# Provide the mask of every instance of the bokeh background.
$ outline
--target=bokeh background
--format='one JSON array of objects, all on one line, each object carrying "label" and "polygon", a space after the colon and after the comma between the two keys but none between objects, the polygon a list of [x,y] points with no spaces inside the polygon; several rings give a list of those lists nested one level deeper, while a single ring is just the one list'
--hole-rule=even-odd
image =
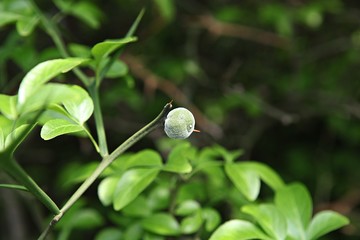
[{"label": "bokeh background", "polygon": [[[259,161],[270,165],[288,182],[299,181],[305,183],[313,197],[315,210],[333,209],[350,217],[352,224],[335,233],[336,239],[360,239],[360,233],[360,120],[360,2],[355,0],[287,0],[283,1],[267,0],[200,0],[155,0],[149,1],[133,0],[83,1],[78,10],[68,10],[67,14],[59,14],[62,1],[43,1],[37,1],[43,12],[57,20],[66,42],[74,52],[80,52],[86,46],[90,47],[105,39],[115,39],[123,37],[142,8],[147,9],[137,31],[138,41],[128,46],[120,59],[126,64],[118,66],[124,73],[117,72],[103,83],[101,97],[108,141],[112,149],[153,118],[165,104],[172,99],[175,106],[185,106],[194,113],[200,133],[194,134],[190,140],[195,146],[201,147],[218,144],[230,149],[243,149],[245,153],[241,158]],[[84,157],[93,160],[96,156],[87,140],[79,140],[67,135],[45,143],[38,135],[34,135],[23,147],[17,158],[45,188],[53,196],[59,201],[65,200],[68,194],[54,190],[59,183],[59,172],[70,160],[85,161]],[[7,94],[16,93],[19,82],[27,71],[41,61],[60,56],[50,38],[38,27],[32,35],[20,37],[13,26],[6,26],[0,30],[0,91]],[[21,218],[29,214],[29,210],[9,210],[9,206],[17,207],[25,202],[12,193],[5,192],[0,210]],[[160,149],[168,143],[162,131],[156,131],[134,147],[132,151],[148,148]],[[75,77],[71,75],[59,81],[80,83]],[[95,128],[92,121],[89,128]],[[94,201],[97,201],[94,187]]]}]

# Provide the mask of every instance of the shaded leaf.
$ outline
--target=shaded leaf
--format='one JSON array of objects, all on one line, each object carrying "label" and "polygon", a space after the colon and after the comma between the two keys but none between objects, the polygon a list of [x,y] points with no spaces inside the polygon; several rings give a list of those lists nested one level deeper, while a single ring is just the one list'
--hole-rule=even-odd
[{"label": "shaded leaf", "polygon": [[122,231],[117,228],[113,227],[110,227],[103,229],[96,235],[95,240],[118,240],[122,239],[123,234]]},{"label": "shaded leaf", "polygon": [[142,221],[142,225],[144,229],[148,230],[150,232],[166,236],[176,236],[180,234],[180,226],[176,219],[171,215],[166,213],[157,213],[146,218]]},{"label": "shaded leaf", "polygon": [[133,201],[123,208],[122,211],[124,214],[124,215],[132,217],[145,217],[150,215],[151,214],[151,210],[146,198],[144,196],[140,195]]},{"label": "shaded leaf", "polygon": [[221,220],[220,214],[215,210],[211,208],[205,208],[202,210],[202,214],[205,221],[205,229],[210,232],[211,231],[212,231],[220,224]]}]

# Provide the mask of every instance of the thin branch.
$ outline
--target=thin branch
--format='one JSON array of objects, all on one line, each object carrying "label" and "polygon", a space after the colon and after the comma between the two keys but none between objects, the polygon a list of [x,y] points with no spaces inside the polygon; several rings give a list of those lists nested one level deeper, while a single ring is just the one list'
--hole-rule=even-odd
[{"label": "thin branch", "polygon": [[285,49],[289,47],[289,40],[285,38],[274,33],[251,27],[238,24],[228,23],[222,22],[216,19],[209,14],[198,16],[195,20],[195,25],[199,26],[206,29],[211,33],[218,36],[226,36],[244,39],[247,40],[259,43],[265,45]]}]

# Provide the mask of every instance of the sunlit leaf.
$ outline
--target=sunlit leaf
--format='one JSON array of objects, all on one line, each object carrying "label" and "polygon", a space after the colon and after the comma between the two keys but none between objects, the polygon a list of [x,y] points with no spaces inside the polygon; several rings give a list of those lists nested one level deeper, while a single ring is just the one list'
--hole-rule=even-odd
[{"label": "sunlit leaf", "polygon": [[262,204],[258,205],[247,205],[242,207],[242,211],[254,217],[254,218],[259,224],[266,233],[274,239],[281,240],[285,239],[287,233],[287,229],[286,220],[282,213],[272,204]]},{"label": "sunlit leaf", "polygon": [[129,43],[136,41],[138,39],[135,37],[126,37],[126,38],[114,40],[107,40],[103,42],[101,42],[95,45],[91,50],[92,54],[98,62],[101,59],[105,58],[113,52],[121,47],[122,47]]},{"label": "sunlit leaf", "polygon": [[307,239],[311,240],[315,240],[331,231],[335,230],[349,224],[349,220],[344,216],[340,214],[330,210],[325,210],[327,211],[323,211],[316,214],[310,223],[307,230]]},{"label": "sunlit leaf", "polygon": [[159,172],[159,169],[151,169],[140,168],[138,169],[131,169],[125,172],[121,177],[118,183],[114,194],[114,198],[113,202],[115,210],[120,210],[136,198],[156,177]]},{"label": "sunlit leaf", "polygon": [[153,150],[148,149],[141,151],[128,158],[127,158],[123,164],[125,169],[127,169],[135,167],[156,167],[158,168],[162,166],[162,161],[161,157],[158,152],[157,152]]},{"label": "sunlit leaf", "polygon": [[163,169],[165,171],[167,171],[179,173],[188,173],[192,171],[192,167],[190,163],[189,162],[189,153],[191,154],[190,144],[186,142],[187,143],[181,144],[180,144],[173,149],[170,153],[168,157],[167,161]]},{"label": "sunlit leaf", "polygon": [[15,22],[22,17],[21,15],[14,13],[10,12],[6,12],[0,11],[0,27],[4,26],[5,25],[9,24],[13,22]]},{"label": "sunlit leaf", "polygon": [[16,139],[22,134],[24,133],[29,126],[29,124],[26,124],[19,126],[15,129],[7,136],[6,136],[4,148],[6,148]]},{"label": "sunlit leaf", "polygon": [[49,121],[45,123],[41,130],[41,137],[45,140],[49,140],[63,134],[73,133],[83,131],[84,129],[83,127],[75,123],[70,122],[64,119],[55,119]]},{"label": "sunlit leaf", "polygon": [[0,94],[0,112],[5,116],[10,119],[15,119],[17,116],[16,104],[17,100],[17,96],[11,96],[3,94]]},{"label": "sunlit leaf", "polygon": [[71,99],[64,101],[63,103],[66,109],[70,114],[72,116],[77,120],[80,125],[81,125],[89,119],[93,112],[94,108],[93,102],[85,90],[77,86],[72,86],[72,90],[76,92],[76,95]]},{"label": "sunlit leaf", "polygon": [[310,221],[312,213],[312,201],[309,193],[307,189],[301,184],[295,183],[296,184],[291,184],[277,191],[275,197],[275,202],[276,206],[282,213],[287,220],[288,234],[292,237],[296,239],[306,239],[306,234],[305,230],[307,227]]},{"label": "sunlit leaf", "polygon": [[30,96],[38,91],[41,86],[53,78],[61,73],[64,73],[85,62],[88,59],[78,58],[68,58],[66,59],[59,59],[49,60],[41,63],[37,65],[27,73],[21,82],[18,93],[18,104],[23,105]]},{"label": "sunlit leaf", "polygon": [[177,206],[175,210],[175,214],[179,216],[185,216],[193,214],[195,214],[193,213],[200,209],[200,205],[197,201],[193,200],[187,200],[183,202],[182,202]]},{"label": "sunlit leaf", "polygon": [[270,186],[272,189],[276,190],[281,188],[284,186],[284,182],[276,172],[268,166],[262,163],[256,162],[242,162],[241,164],[243,169],[244,168],[251,170],[255,172],[259,175],[260,179]]},{"label": "sunlit leaf", "polygon": [[260,180],[259,176],[256,172],[251,169],[248,168],[244,168],[241,163],[229,163],[225,165],[225,171],[227,175],[236,187],[248,200],[253,201],[257,198],[260,191]]},{"label": "sunlit leaf", "polygon": [[39,87],[36,93],[27,98],[26,102],[19,107],[18,111],[22,114],[28,113],[39,109],[43,109],[51,105],[60,103],[66,100],[71,99],[76,95],[71,86],[70,85],[55,83],[48,83]]},{"label": "sunlit leaf", "polygon": [[182,220],[180,224],[181,232],[184,234],[192,234],[198,231],[202,225],[204,220],[202,217],[201,212],[201,210],[199,210],[195,212],[195,214],[188,216],[183,219]]},{"label": "sunlit leaf", "polygon": [[271,238],[269,237],[257,227],[253,224],[247,221],[241,220],[230,220],[221,225],[215,232],[211,235],[210,240],[242,240],[253,239],[270,240]]},{"label": "sunlit leaf", "polygon": [[17,21],[16,27],[18,32],[21,36],[27,36],[31,34],[36,26],[39,22],[39,17],[35,15],[33,16],[25,16],[21,18]]},{"label": "sunlit leaf", "polygon": [[104,206],[108,206],[112,203],[114,199],[114,195],[117,185],[119,181],[120,177],[115,176],[113,177],[108,177],[102,180],[99,185],[98,188],[98,196],[101,202]]}]

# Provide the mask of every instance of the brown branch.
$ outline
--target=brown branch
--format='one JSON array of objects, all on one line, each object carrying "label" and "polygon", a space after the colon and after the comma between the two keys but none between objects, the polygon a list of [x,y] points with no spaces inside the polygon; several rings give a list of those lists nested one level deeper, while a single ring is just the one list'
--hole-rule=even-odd
[{"label": "brown branch", "polygon": [[127,55],[123,55],[122,59],[126,62],[132,73],[135,76],[142,80],[145,84],[145,88],[147,92],[151,92],[157,89],[163,92],[176,102],[183,105],[189,109],[193,113],[197,123],[202,132],[207,132],[213,137],[217,139],[222,137],[223,132],[221,128],[216,124],[212,122],[204,116],[202,112],[193,104],[191,102],[188,98],[175,84],[170,81],[163,78],[155,74],[145,67],[144,63],[138,58],[134,56]]},{"label": "brown branch", "polygon": [[289,40],[285,38],[274,33],[242,25],[238,24],[229,23],[225,23],[215,19],[215,18],[208,14],[199,16],[195,21],[195,24],[206,29],[211,33],[215,35],[222,36],[226,36],[238,38],[256,42],[265,45],[285,49],[289,47]]}]

